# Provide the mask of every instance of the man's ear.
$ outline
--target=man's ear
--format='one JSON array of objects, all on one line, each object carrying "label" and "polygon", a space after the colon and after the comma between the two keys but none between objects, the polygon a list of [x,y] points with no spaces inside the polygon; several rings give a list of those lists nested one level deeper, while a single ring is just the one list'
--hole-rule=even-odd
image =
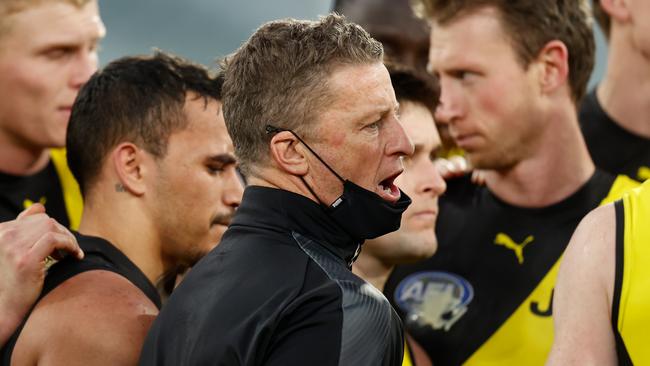
[{"label": "man's ear", "polygon": [[620,22],[627,22],[631,18],[631,14],[629,10],[628,4],[628,0],[599,0],[600,5],[604,12],[613,20]]},{"label": "man's ear", "polygon": [[562,87],[567,86],[569,74],[569,52],[565,44],[562,41],[554,40],[547,43],[538,54],[536,61],[540,67],[539,81],[541,91],[545,94],[551,94]]},{"label": "man's ear", "polygon": [[275,134],[270,141],[270,147],[271,155],[278,167],[286,172],[296,176],[304,176],[308,171],[308,162],[305,155],[306,150],[303,145],[299,143],[298,139],[289,131],[282,131]]},{"label": "man's ear", "polygon": [[145,192],[145,184],[143,176],[146,169],[143,164],[144,152],[131,142],[123,142],[114,149],[111,155],[111,159],[119,182],[116,182],[116,190],[124,190],[141,197]]}]

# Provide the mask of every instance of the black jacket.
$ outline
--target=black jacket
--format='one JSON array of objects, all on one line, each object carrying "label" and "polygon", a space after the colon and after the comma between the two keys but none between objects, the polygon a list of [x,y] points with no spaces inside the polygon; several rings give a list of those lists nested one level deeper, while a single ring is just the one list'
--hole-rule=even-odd
[{"label": "black jacket", "polygon": [[397,365],[402,362],[403,340],[401,322],[384,296],[372,286],[350,272],[350,265],[359,245],[335,224],[318,204],[300,195],[277,189],[258,187],[248,187],[233,221],[219,246],[198,263],[175,291],[155,322],[147,338],[140,361],[142,365]]}]

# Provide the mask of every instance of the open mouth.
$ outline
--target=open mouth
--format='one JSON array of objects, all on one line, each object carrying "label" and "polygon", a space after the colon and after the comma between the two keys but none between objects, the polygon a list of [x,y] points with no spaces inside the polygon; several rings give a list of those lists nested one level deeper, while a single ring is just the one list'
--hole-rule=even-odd
[{"label": "open mouth", "polygon": [[383,180],[379,183],[378,188],[380,195],[384,200],[392,202],[396,202],[400,197],[400,191],[398,187],[393,183],[397,177],[402,172],[399,172]]}]

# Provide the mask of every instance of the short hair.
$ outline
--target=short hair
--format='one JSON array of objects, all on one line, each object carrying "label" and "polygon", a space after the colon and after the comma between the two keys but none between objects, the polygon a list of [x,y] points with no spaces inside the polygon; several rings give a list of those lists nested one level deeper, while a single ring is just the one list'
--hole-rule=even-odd
[{"label": "short hair", "polygon": [[254,174],[254,167],[265,164],[268,156],[270,136],[265,133],[265,125],[271,124],[281,128],[294,130],[308,137],[321,109],[325,107],[331,99],[327,81],[334,69],[343,65],[368,64],[383,61],[383,46],[358,25],[348,22],[343,16],[331,14],[316,21],[305,21],[289,19],[270,22],[263,25],[232,55],[226,58],[223,64],[225,71],[223,107],[227,128],[231,136],[241,169],[247,174]]},{"label": "short hair", "polygon": [[593,14],[601,29],[606,38],[609,39],[611,23],[610,15],[604,10],[600,4],[600,0],[593,0]]},{"label": "short hair", "polygon": [[70,169],[80,185],[82,193],[86,194],[100,173],[105,158],[115,146],[122,142],[131,141],[159,159],[165,156],[169,137],[172,133],[186,129],[189,123],[183,111],[186,99],[190,94],[195,94],[197,98],[204,98],[206,104],[211,100],[221,100],[222,77],[211,75],[206,68],[175,56],[158,51],[153,56],[139,56],[125,57],[114,61],[93,75],[81,89],[73,106],[66,138],[67,158]]},{"label": "short hair", "polygon": [[11,23],[10,16],[12,15],[43,4],[59,2],[68,3],[80,8],[95,0],[0,0],[0,37],[4,36],[8,32],[11,27]]},{"label": "short hair", "polygon": [[387,64],[387,66],[397,101],[401,103],[406,102],[418,103],[424,105],[433,115],[439,103],[440,92],[440,88],[438,80],[435,76],[399,65]]},{"label": "short hair", "polygon": [[573,100],[578,104],[585,94],[588,81],[594,65],[595,43],[592,27],[593,22],[588,0],[417,0],[416,9],[420,16],[427,17],[442,25],[447,24],[464,15],[483,8],[494,7],[499,13],[504,30],[510,38],[522,66],[526,68],[548,42],[559,39],[567,46],[569,53],[569,82]]}]

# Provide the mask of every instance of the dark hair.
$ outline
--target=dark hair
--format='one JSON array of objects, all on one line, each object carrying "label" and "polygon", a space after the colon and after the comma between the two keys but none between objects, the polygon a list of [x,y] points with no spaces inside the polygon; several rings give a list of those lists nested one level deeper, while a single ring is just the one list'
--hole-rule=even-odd
[{"label": "dark hair", "polygon": [[611,20],[609,14],[602,8],[600,4],[600,0],[593,0],[593,14],[606,38],[609,38],[611,24]]},{"label": "dark hair", "polygon": [[267,164],[269,137],[265,132],[265,125],[272,124],[283,129],[291,129],[305,136],[309,136],[321,109],[326,107],[332,97],[329,92],[327,81],[334,69],[343,65],[366,64],[382,61],[383,47],[358,25],[348,22],[341,16],[332,14],[315,21],[301,21],[293,19],[270,22],[263,25],[233,54],[224,61],[225,74],[223,107],[226,124],[242,169],[247,174],[253,174],[254,166]]},{"label": "dark hair", "polygon": [[401,103],[407,101],[421,104],[430,110],[433,115],[439,102],[440,90],[438,79],[434,76],[401,66],[391,64],[387,64],[395,94],[397,101]]},{"label": "dark hair", "polygon": [[576,104],[580,102],[586,91],[587,84],[594,66],[595,42],[592,27],[592,19],[588,0],[417,0],[416,11],[422,16],[427,17],[443,25],[471,12],[484,8],[492,7],[497,10],[502,24],[513,45],[523,67],[527,67],[547,43],[553,40],[561,40],[569,50],[569,82],[573,98]]},{"label": "dark hair", "polygon": [[205,99],[206,103],[211,99],[220,100],[223,78],[211,76],[203,66],[191,63],[179,57],[157,51],[153,56],[136,56],[122,58],[114,61],[93,75],[80,91],[73,106],[66,137],[67,159],[71,170],[80,185],[82,193],[86,193],[100,172],[105,158],[114,147],[125,141],[131,141],[158,158],[163,157],[166,153],[168,139],[171,134],[187,127],[188,122],[183,111],[186,98],[190,92]]}]

